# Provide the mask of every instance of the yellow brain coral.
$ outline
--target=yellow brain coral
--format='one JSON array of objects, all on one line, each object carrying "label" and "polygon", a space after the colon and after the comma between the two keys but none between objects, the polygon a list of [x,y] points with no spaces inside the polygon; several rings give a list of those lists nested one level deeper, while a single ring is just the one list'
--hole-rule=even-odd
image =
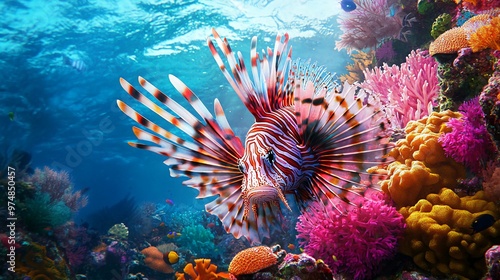
[{"label": "yellow brain coral", "polygon": [[398,207],[414,205],[419,199],[424,198],[431,193],[437,193],[442,187],[453,187],[457,185],[457,179],[465,177],[465,168],[454,160],[446,157],[442,148],[438,142],[439,134],[449,132],[450,128],[446,127],[446,122],[451,118],[458,118],[460,114],[449,110],[441,113],[434,112],[429,116],[417,121],[410,121],[405,128],[406,138],[397,141],[395,147],[390,151],[388,155],[396,160],[387,166],[388,179],[381,181],[380,185],[383,191],[391,196]]},{"label": "yellow brain coral", "polygon": [[[430,271],[436,275],[459,276],[478,280],[486,271],[484,254],[491,246],[500,242],[500,212],[493,202],[486,201],[483,190],[474,195],[461,198],[450,189],[444,188],[437,194],[429,194],[426,199],[422,199],[414,206],[401,208],[400,213],[405,217],[407,225],[404,239],[400,246],[400,251],[407,255],[412,256],[415,263],[423,269]],[[472,229],[472,224],[479,216],[484,214],[492,215],[496,221],[491,227],[476,233]]]},{"label": "yellow brain coral", "polygon": [[462,48],[470,46],[469,45],[465,31],[460,27],[456,27],[447,31],[442,34],[434,41],[430,44],[429,49],[429,53],[432,57],[436,54],[448,54],[455,53]]},{"label": "yellow brain coral", "polygon": [[232,260],[229,266],[229,272],[234,275],[251,274],[276,264],[278,260],[278,256],[273,252],[272,248],[265,246],[259,246],[255,247],[249,248],[238,253]]}]

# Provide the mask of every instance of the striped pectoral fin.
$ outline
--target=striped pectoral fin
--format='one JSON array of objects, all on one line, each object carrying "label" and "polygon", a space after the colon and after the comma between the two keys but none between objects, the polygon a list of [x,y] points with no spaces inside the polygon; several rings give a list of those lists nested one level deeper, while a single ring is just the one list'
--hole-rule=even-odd
[{"label": "striped pectoral fin", "polygon": [[200,191],[199,197],[218,195],[225,197],[241,186],[242,176],[237,166],[237,161],[243,152],[243,147],[239,138],[235,136],[227,121],[220,105],[216,101],[216,118],[214,118],[199,99],[178,79],[170,77],[175,87],[181,92],[195,110],[201,117],[204,123],[179,104],[142,78],[138,78],[141,85],[165,106],[163,107],[153,102],[134,88],[125,80],[121,79],[121,85],[129,94],[155,113],[185,133],[182,138],[143,116],[122,101],[117,101],[118,106],[125,114],[150,131],[143,130],[137,127],[132,128],[138,140],[129,142],[131,146],[157,153],[169,158],[165,162],[170,168],[171,176],[185,176],[191,178],[183,183]]}]

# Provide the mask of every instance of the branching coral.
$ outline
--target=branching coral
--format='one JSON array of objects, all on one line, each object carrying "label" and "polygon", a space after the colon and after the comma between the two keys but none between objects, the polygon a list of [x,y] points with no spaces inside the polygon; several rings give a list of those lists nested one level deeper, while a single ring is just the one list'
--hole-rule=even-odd
[{"label": "branching coral", "polygon": [[405,128],[406,138],[397,141],[395,147],[389,152],[388,156],[394,158],[394,162],[390,163],[387,167],[388,179],[381,181],[380,185],[383,191],[391,196],[398,207],[414,205],[419,199],[424,198],[430,193],[436,193],[443,187],[455,187],[457,184],[457,179],[465,177],[465,168],[454,160],[446,157],[443,149],[438,141],[440,134],[452,131],[446,124],[451,118],[457,118],[461,116],[459,113],[448,111],[438,113],[434,112],[429,116],[417,121],[410,121]]},{"label": "branching coral", "polygon": [[362,203],[360,207],[355,208],[346,214],[342,214],[331,208],[324,208],[323,204],[315,202],[299,218],[296,228],[298,232],[299,243],[306,253],[317,258],[322,258],[334,272],[348,274],[355,279],[372,279],[384,263],[395,255],[398,239],[402,236],[404,227],[403,217],[397,212],[395,208],[386,204],[385,196],[381,193],[377,193]]},{"label": "branching coral", "polygon": [[452,119],[446,124],[451,130],[450,132],[441,134],[438,140],[445,152],[446,156],[452,158],[456,161],[470,168],[471,171],[478,175],[485,169],[487,162],[493,160],[497,153],[496,149],[486,128],[484,119],[484,115],[478,101],[478,97],[462,104],[459,109],[463,115],[460,119]]},{"label": "branching coral", "polygon": [[191,263],[187,264],[184,269],[184,273],[176,273],[177,280],[185,280],[185,274],[190,275],[188,279],[197,280],[210,280],[229,279],[229,274],[221,272],[216,273],[217,269],[217,265],[211,264],[211,259],[195,259],[195,266]]},{"label": "branching coral", "polygon": [[51,201],[49,194],[41,192],[36,192],[34,197],[27,199],[21,203],[20,214],[21,220],[30,231],[37,232],[42,232],[43,229],[47,227],[55,227],[60,226],[67,222],[71,218],[72,214],[69,208],[61,201]]},{"label": "branching coral", "polygon": [[[500,243],[500,213],[494,203],[485,200],[485,194],[481,191],[474,195],[461,198],[450,189],[443,188],[438,194],[429,194],[426,199],[422,199],[414,206],[401,208],[400,211],[406,219],[407,227],[404,240],[400,248],[403,253],[413,257],[414,262],[423,269],[431,271],[435,275],[459,276],[471,279],[479,279],[486,271],[484,254],[492,245]],[[482,214],[492,215],[497,220],[492,226],[479,232],[473,232],[471,225]]]},{"label": "branching coral", "polygon": [[340,28],[343,33],[339,41],[336,42],[336,48],[340,50],[345,48],[349,51],[354,49],[361,50],[365,48],[370,48],[374,47],[385,38],[398,38],[403,25],[402,17],[399,13],[391,14],[391,6],[397,5],[397,0],[360,0],[356,2],[358,7],[353,11],[343,14],[339,20]]},{"label": "branching coral", "polygon": [[355,82],[359,82],[363,80],[363,71],[373,64],[374,60],[375,53],[374,51],[366,52],[360,51],[354,52],[350,56],[353,61],[353,63],[346,66],[346,68],[349,73],[340,77],[341,82],[344,83],[346,80],[350,84],[354,84]]},{"label": "branching coral", "polygon": [[364,71],[365,81],[361,83],[360,87],[380,97],[381,102],[386,108],[389,119],[396,130],[402,130],[409,121],[419,119],[428,115],[432,112],[432,108],[437,105],[436,101],[438,96],[439,90],[437,75],[437,64],[432,57],[428,56],[426,52],[422,51],[412,51],[407,57],[405,62],[398,66],[394,65],[390,67],[385,63],[382,67]]},{"label": "branching coral", "polygon": [[482,26],[478,28],[475,32],[470,35],[469,43],[473,51],[476,52],[488,48],[495,50],[500,50],[500,15],[492,19],[489,23]]},{"label": "branching coral", "polygon": [[76,211],[86,205],[88,201],[88,197],[81,192],[83,191],[78,191],[74,192],[70,181],[68,172],[64,171],[57,171],[53,170],[48,167],[44,167],[43,171],[37,168],[32,176],[30,176],[27,180],[35,185],[36,188],[41,192],[49,194],[51,202],[58,201],[63,201],[72,211]]},{"label": "branching coral", "polygon": [[182,234],[179,239],[179,244],[191,250],[196,256],[203,257],[210,257],[215,256],[216,253],[214,241],[214,236],[210,230],[200,225],[194,225],[192,226],[188,226],[183,229],[181,233]]}]

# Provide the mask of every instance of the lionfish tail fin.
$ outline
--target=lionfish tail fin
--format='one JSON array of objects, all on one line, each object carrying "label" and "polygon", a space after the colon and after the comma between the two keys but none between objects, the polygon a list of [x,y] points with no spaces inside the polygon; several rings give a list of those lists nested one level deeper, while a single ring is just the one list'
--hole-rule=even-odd
[{"label": "lionfish tail fin", "polygon": [[295,64],[290,78],[294,88],[294,92],[296,120],[304,147],[309,147],[309,152],[315,156],[311,159],[312,177],[309,183],[310,188],[305,188],[299,196],[311,196],[320,200],[325,204],[331,204],[340,211],[346,208],[339,201],[354,205],[353,200],[363,194],[367,187],[376,187],[378,180],[382,179],[383,175],[366,172],[369,167],[387,164],[386,154],[389,148],[386,130],[386,119],[377,102],[367,100],[357,86],[346,83],[340,88],[333,80],[335,76],[325,72],[324,68],[309,64],[300,65]]},{"label": "lionfish tail fin", "polygon": [[289,37],[287,33],[282,36],[278,35],[275,42],[274,51],[269,48],[260,55],[257,51],[257,38],[253,37],[250,51],[252,79],[247,70],[242,54],[239,52],[235,54],[232,50],[228,42],[225,38],[221,38],[214,28],[212,30],[213,38],[227,60],[230,72],[221,58],[219,52],[215,46],[211,37],[207,38],[207,44],[212,54],[220,69],[234,90],[245,105],[257,120],[263,115],[280,108],[293,105],[293,94],[289,91],[284,91],[285,76],[288,72],[291,62],[291,48],[287,49]]}]

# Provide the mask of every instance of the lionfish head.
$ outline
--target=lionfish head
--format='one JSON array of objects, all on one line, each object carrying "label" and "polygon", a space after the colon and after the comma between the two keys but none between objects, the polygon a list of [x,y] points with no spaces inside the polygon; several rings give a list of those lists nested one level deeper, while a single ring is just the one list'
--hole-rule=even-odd
[{"label": "lionfish head", "polygon": [[290,137],[283,133],[278,132],[274,130],[267,131],[257,123],[252,126],[247,135],[244,155],[239,159],[238,166],[244,177],[242,184],[242,193],[244,204],[244,217],[247,217],[251,207],[255,215],[257,215],[257,208],[261,205],[265,204],[274,205],[279,207],[281,201],[289,209],[290,209],[284,193],[293,188],[301,177],[301,154],[296,142]]}]

